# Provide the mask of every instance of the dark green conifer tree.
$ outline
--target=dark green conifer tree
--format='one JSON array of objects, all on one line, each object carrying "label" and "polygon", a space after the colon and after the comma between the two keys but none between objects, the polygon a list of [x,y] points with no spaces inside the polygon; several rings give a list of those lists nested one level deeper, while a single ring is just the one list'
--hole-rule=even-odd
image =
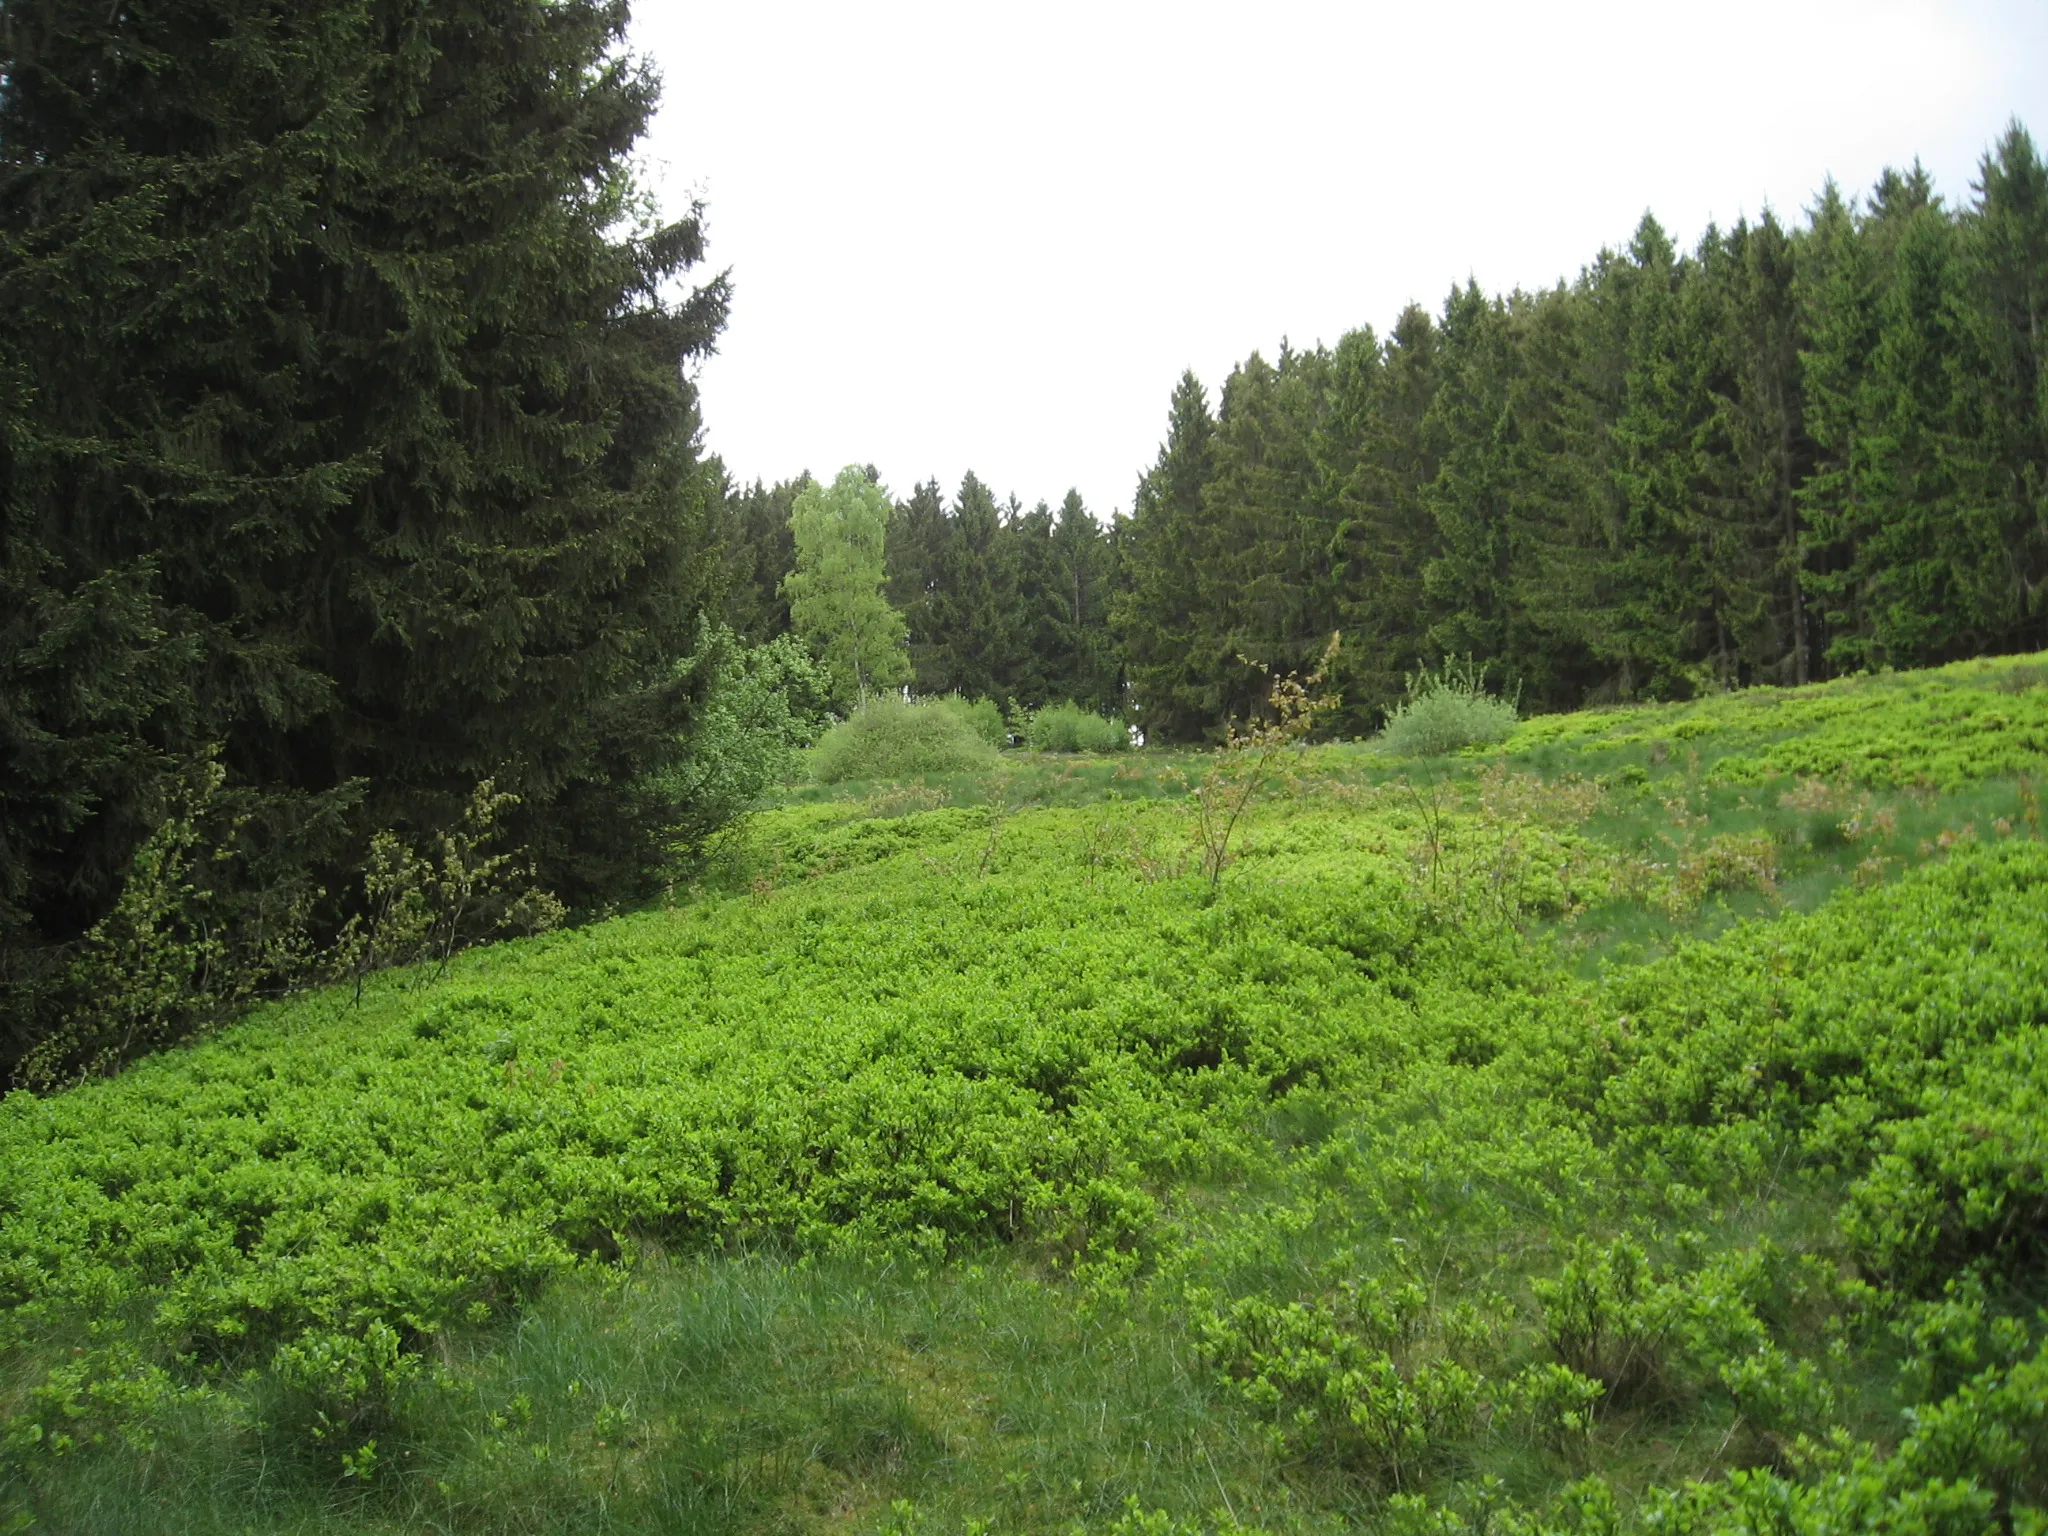
[{"label": "dark green conifer tree", "polygon": [[1035,708],[1052,701],[1059,683],[1061,602],[1052,541],[1054,526],[1052,509],[1042,500],[1026,512],[1013,500],[999,538],[999,561],[1006,570],[1010,593],[1008,661],[999,685],[1002,697],[1023,708]]},{"label": "dark green conifer tree", "polygon": [[1646,213],[1631,242],[1626,259],[1613,267],[1624,339],[1620,409],[1613,427],[1612,475],[1616,494],[1606,565],[1597,595],[1598,624],[1590,638],[1593,648],[1614,670],[1619,697],[1684,695],[1684,666],[1700,649],[1706,599],[1690,490],[1692,409],[1680,325],[1680,288],[1687,274],[1662,226]]},{"label": "dark green conifer tree", "polygon": [[1204,494],[1210,556],[1198,572],[1204,618],[1194,662],[1203,670],[1202,704],[1213,727],[1254,716],[1263,706],[1269,682],[1260,665],[1281,672],[1310,670],[1337,624],[1337,568],[1332,552],[1334,512],[1317,464],[1315,445],[1326,406],[1330,360],[1325,351],[1297,352],[1284,342],[1276,365],[1255,353],[1227,379],[1217,413],[1212,476]]},{"label": "dark green conifer tree", "polygon": [[1798,285],[1809,348],[1801,354],[1808,424],[1816,445],[1815,467],[1796,495],[1807,519],[1804,576],[1824,615],[1828,636],[1825,656],[1830,668],[1856,668],[1883,660],[1877,568],[1885,562],[1873,544],[1890,502],[1879,460],[1897,453],[1879,419],[1898,406],[1879,360],[1901,243],[1909,226],[1924,213],[1942,216],[1926,173],[1916,164],[1910,173],[1887,170],[1874,188],[1869,209],[1861,214],[1829,183],[1802,242]]},{"label": "dark green conifer tree", "polygon": [[1426,430],[1442,442],[1438,471],[1423,494],[1436,526],[1435,553],[1422,572],[1432,620],[1426,644],[1436,656],[1463,655],[1496,662],[1508,654],[1512,620],[1512,439],[1509,397],[1517,362],[1509,311],[1504,303],[1487,298],[1475,283],[1452,289],[1441,325],[1441,381],[1430,406]]},{"label": "dark green conifer tree", "polygon": [[1087,509],[1077,490],[1070,489],[1062,501],[1050,536],[1047,595],[1053,618],[1049,631],[1048,695],[1055,700],[1067,699],[1105,714],[1119,714],[1123,706],[1119,688],[1117,659],[1108,626],[1108,609],[1112,594],[1114,553],[1108,536]]},{"label": "dark green conifer tree", "polygon": [[74,937],[108,905],[172,763],[217,742],[232,788],[280,858],[341,857],[305,808],[359,800],[354,827],[445,825],[484,776],[523,796],[518,833],[540,855],[544,879],[574,901],[630,892],[662,855],[668,811],[641,786],[680,746],[698,684],[676,670],[716,579],[710,522],[718,490],[697,452],[693,391],[677,364],[708,349],[725,311],[722,283],[671,298],[703,247],[696,219],[618,232],[635,207],[625,162],[657,98],[654,75],[621,52],[627,11],[617,0],[340,0],[288,8],[212,0],[7,6],[0,146],[0,507],[5,530],[0,688],[5,688],[8,966]]},{"label": "dark green conifer tree", "polygon": [[812,479],[807,473],[767,488],[758,479],[744,490],[728,486],[723,499],[724,617],[735,632],[751,644],[762,644],[790,630],[789,602],[780,587],[795,568],[796,556],[790,514],[796,498]]},{"label": "dark green conifer tree", "polygon": [[904,616],[916,691],[927,694],[945,692],[945,681],[939,670],[943,663],[943,637],[938,628],[940,618],[938,592],[943,576],[951,529],[937,480],[917,484],[908,500],[896,503],[892,513],[887,542],[888,581],[887,593],[891,606]]},{"label": "dark green conifer tree", "polygon": [[1981,162],[1976,209],[1964,229],[1970,363],[1962,380],[1979,446],[1970,488],[1990,514],[1999,559],[1985,578],[1994,645],[2003,650],[2048,647],[2048,171],[2028,132],[2015,121]]},{"label": "dark green conifer tree", "polygon": [[1177,383],[1170,403],[1168,433],[1152,469],[1141,478],[1120,546],[1126,583],[1112,619],[1124,653],[1135,708],[1148,739],[1162,743],[1200,740],[1214,721],[1198,657],[1204,649],[1200,635],[1207,621],[1199,578],[1214,549],[1202,495],[1213,474],[1215,424],[1200,382],[1190,370]]},{"label": "dark green conifer tree", "polygon": [[931,631],[935,638],[931,677],[932,690],[1004,700],[1011,669],[1013,638],[1011,626],[1014,595],[1011,573],[999,547],[1004,522],[993,493],[970,470],[964,477],[955,504],[932,605]]},{"label": "dark green conifer tree", "polygon": [[1424,426],[1438,381],[1437,330],[1425,310],[1410,305],[1382,347],[1369,328],[1345,335],[1331,354],[1329,402],[1313,448],[1326,517],[1336,608],[1333,619],[1346,637],[1337,662],[1336,686],[1343,702],[1334,728],[1357,735],[1374,728],[1384,710],[1401,695],[1404,678],[1421,660],[1427,639],[1421,573],[1438,552],[1436,529],[1422,494],[1436,473],[1436,454]]},{"label": "dark green conifer tree", "polygon": [[1794,242],[1768,211],[1755,226],[1742,221],[1726,235],[1711,230],[1700,246],[1697,281],[1688,288],[1683,330],[1703,415],[1695,436],[1695,510],[1714,626],[1711,660],[1723,681],[1804,683],[1814,674],[1800,566],[1805,539],[1794,492],[1809,472],[1814,451],[1805,431],[1799,356],[1806,339],[1796,298]]}]

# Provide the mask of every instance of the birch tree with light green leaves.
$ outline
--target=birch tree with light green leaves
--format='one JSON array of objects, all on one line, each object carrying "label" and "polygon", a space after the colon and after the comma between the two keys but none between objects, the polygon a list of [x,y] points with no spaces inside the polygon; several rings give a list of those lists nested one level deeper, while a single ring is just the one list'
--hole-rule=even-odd
[{"label": "birch tree with light green leaves", "polygon": [[796,550],[796,568],[783,582],[794,630],[812,647],[832,677],[835,704],[843,708],[863,702],[872,694],[910,680],[905,619],[890,605],[885,594],[885,537],[891,506],[887,492],[859,466],[847,466],[828,487],[814,481],[807,485],[792,505],[791,524]]}]

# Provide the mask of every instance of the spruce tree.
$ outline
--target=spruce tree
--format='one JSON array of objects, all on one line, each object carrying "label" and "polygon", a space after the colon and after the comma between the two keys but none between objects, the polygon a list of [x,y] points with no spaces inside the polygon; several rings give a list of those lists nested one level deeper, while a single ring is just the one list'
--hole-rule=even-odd
[{"label": "spruce tree", "polygon": [[890,603],[905,619],[915,689],[924,694],[943,692],[942,680],[936,674],[941,638],[936,629],[936,593],[950,530],[940,489],[936,479],[917,484],[908,500],[896,503],[892,509],[887,542],[887,592]]},{"label": "spruce tree", "polygon": [[1971,301],[1966,315],[1972,363],[1963,379],[1981,446],[1971,490],[1991,509],[1999,566],[1986,597],[1994,606],[1992,645],[2028,650],[2048,645],[2048,171],[2028,132],[2015,121],[1981,163],[1976,207],[1966,229],[1965,257]]},{"label": "spruce tree", "polygon": [[1509,651],[1512,596],[1512,428],[1508,401],[1517,361],[1507,306],[1486,297],[1475,283],[1455,288],[1445,305],[1441,331],[1442,381],[1431,403],[1426,429],[1442,443],[1438,472],[1423,494],[1436,527],[1435,554],[1423,569],[1423,586],[1432,619],[1426,644],[1437,656],[1460,655],[1496,661]]},{"label": "spruce tree", "polygon": [[1042,500],[1026,512],[1013,503],[999,539],[999,560],[1007,572],[1011,597],[1006,626],[1008,664],[998,682],[1001,697],[1023,708],[1035,708],[1056,700],[1065,669],[1061,620],[1064,608],[1052,541],[1055,522],[1049,505]]},{"label": "spruce tree", "polygon": [[0,117],[0,501],[8,614],[0,654],[6,701],[10,952],[63,944],[108,906],[172,765],[215,742],[254,835],[297,858],[343,860],[350,838],[320,833],[352,802],[351,827],[447,825],[482,777],[522,796],[519,826],[550,883],[573,901],[627,894],[655,870],[675,815],[644,787],[679,751],[699,682],[677,668],[716,580],[710,549],[717,484],[697,453],[694,394],[678,364],[707,350],[725,312],[722,282],[674,297],[703,248],[699,222],[639,223],[626,161],[657,99],[654,74],[621,52],[627,10],[614,0],[337,0],[287,8],[229,0],[56,0],[8,10]]},{"label": "spruce tree", "polygon": [[1621,408],[1613,428],[1614,454],[1610,471],[1617,494],[1609,557],[1598,597],[1600,624],[1592,645],[1617,671],[1616,688],[1624,699],[1645,691],[1654,697],[1685,691],[1681,668],[1698,651],[1705,600],[1690,490],[1692,408],[1680,332],[1680,287],[1686,274],[1667,235],[1652,217],[1645,215],[1617,272],[1625,331]]},{"label": "spruce tree", "polygon": [[1898,666],[1922,665],[1976,653],[1994,639],[1999,628],[2000,550],[1991,510],[1970,494],[1975,466],[1965,375],[1971,361],[1963,307],[1960,239],[1954,222],[1937,202],[1927,203],[1907,217],[1892,256],[1891,280],[1878,307],[1879,326],[1866,397],[1867,454],[1859,470],[1865,514],[1852,564],[1870,633],[1870,659]]},{"label": "spruce tree", "polygon": [[1726,680],[1804,683],[1814,674],[1801,569],[1803,530],[1794,493],[1809,471],[1813,450],[1805,431],[1799,357],[1805,338],[1796,297],[1794,242],[1768,211],[1754,227],[1744,220],[1725,236],[1711,231],[1700,247],[1698,281],[1691,286],[1685,311],[1686,347],[1703,413],[1694,441],[1695,504],[1714,622],[1716,663]]},{"label": "spruce tree", "polygon": [[1119,539],[1125,583],[1112,619],[1125,655],[1135,707],[1148,738],[1162,743],[1199,740],[1213,721],[1198,660],[1202,647],[1198,635],[1207,621],[1199,576],[1214,550],[1202,496],[1213,474],[1215,425],[1200,381],[1189,370],[1177,383],[1170,402],[1168,432],[1152,469],[1141,478],[1130,518]]},{"label": "spruce tree", "polygon": [[1108,628],[1108,607],[1111,597],[1113,552],[1108,536],[1087,509],[1077,490],[1069,489],[1061,504],[1050,536],[1048,597],[1054,617],[1050,632],[1054,652],[1049,668],[1048,694],[1055,698],[1065,698],[1105,714],[1117,714],[1122,708],[1114,648]]},{"label": "spruce tree", "polygon": [[992,492],[971,470],[964,477],[956,499],[932,607],[936,656],[931,671],[938,690],[1002,700],[1010,668],[1012,643],[1011,617],[1014,595],[1011,576],[998,545],[1002,532],[1002,516]]},{"label": "spruce tree", "polygon": [[1881,276],[1875,243],[1860,226],[1853,205],[1830,180],[1798,241],[1794,285],[1803,344],[1800,355],[1804,420],[1815,447],[1811,467],[1793,494],[1801,522],[1798,564],[1802,585],[1813,601],[1808,608],[1809,641],[1815,675],[1862,660],[1869,642],[1851,562],[1865,520],[1859,488],[1868,440],[1865,424],[1870,360],[1876,349]]},{"label": "spruce tree", "polygon": [[1264,708],[1269,684],[1262,666],[1281,672],[1310,671],[1337,623],[1336,567],[1332,555],[1334,509],[1317,464],[1316,446],[1326,408],[1330,360],[1322,349],[1300,353],[1284,342],[1277,363],[1269,364],[1256,352],[1228,377],[1219,403],[1212,456],[1213,472],[1203,496],[1210,549],[1198,572],[1205,622],[1193,659],[1203,671],[1200,697],[1212,731],[1232,719],[1247,720]]},{"label": "spruce tree", "polygon": [[1502,650],[1491,658],[1517,685],[1523,702],[1536,707],[1571,707],[1613,685],[1612,666],[1600,655],[1603,597],[1612,554],[1613,460],[1623,361],[1622,338],[1602,310],[1614,259],[1606,257],[1576,282],[1535,296],[1517,295],[1511,310],[1515,364],[1501,429],[1508,487],[1504,517],[1509,560],[1504,584]]},{"label": "spruce tree", "polygon": [[763,644],[790,630],[789,605],[781,584],[795,568],[795,547],[789,514],[797,497],[812,481],[808,473],[766,488],[759,479],[743,491],[729,486],[724,493],[721,533],[724,565],[723,613],[727,624],[750,644]]},{"label": "spruce tree", "polygon": [[1383,711],[1401,695],[1404,677],[1418,666],[1426,643],[1421,570],[1438,553],[1435,527],[1421,494],[1436,472],[1436,455],[1423,426],[1438,383],[1438,332],[1425,310],[1409,305],[1382,346],[1369,329],[1346,334],[1332,353],[1329,406],[1315,444],[1317,478],[1324,501],[1336,605],[1334,620],[1345,634],[1335,676],[1341,702],[1336,728],[1359,734],[1374,727]]}]

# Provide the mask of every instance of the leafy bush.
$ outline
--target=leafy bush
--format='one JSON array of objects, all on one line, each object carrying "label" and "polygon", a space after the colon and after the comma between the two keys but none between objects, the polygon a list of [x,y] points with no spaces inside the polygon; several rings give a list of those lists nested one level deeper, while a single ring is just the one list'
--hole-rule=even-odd
[{"label": "leafy bush", "polygon": [[827,731],[811,755],[811,774],[820,783],[983,771],[997,762],[995,747],[968,721],[969,708],[940,703],[909,703],[894,697],[871,698],[847,719]]},{"label": "leafy bush", "polygon": [[930,706],[950,714],[959,720],[990,746],[999,749],[1009,745],[1009,732],[1001,712],[993,701],[985,698],[969,699],[956,692],[930,701]]},{"label": "leafy bush", "polygon": [[1383,749],[1399,757],[1441,756],[1471,746],[1493,745],[1506,740],[1515,729],[1519,717],[1514,702],[1492,695],[1484,686],[1485,667],[1448,657],[1438,673],[1424,669],[1408,677],[1407,696],[1391,710],[1379,740]]},{"label": "leafy bush", "polygon": [[1068,702],[1037,709],[1030,717],[1027,734],[1028,745],[1035,751],[1069,753],[1104,754],[1126,750],[1129,744],[1128,732],[1120,722],[1108,719]]},{"label": "leafy bush", "polygon": [[826,706],[833,680],[797,636],[787,633],[764,645],[747,648],[730,629],[722,626],[703,635],[688,666],[710,665],[714,670],[711,691],[689,740],[689,756],[647,787],[673,804],[683,847],[695,848],[745,814],[768,788],[798,775],[802,750],[815,742],[826,721]]}]

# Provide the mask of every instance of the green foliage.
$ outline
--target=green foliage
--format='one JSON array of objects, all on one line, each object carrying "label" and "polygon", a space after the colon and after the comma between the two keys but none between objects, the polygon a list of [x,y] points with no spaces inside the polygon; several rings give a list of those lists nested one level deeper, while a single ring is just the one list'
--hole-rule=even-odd
[{"label": "green foliage", "polygon": [[1718,782],[1757,784],[1779,775],[1886,787],[1913,786],[1951,791],[1980,780],[2042,773],[2048,763],[2048,672],[2038,657],[2010,657],[1959,663],[1936,670],[1851,679],[1800,690],[1752,689],[1686,704],[1539,717],[1523,722],[1506,742],[1511,751],[1532,752],[1549,743],[1569,742],[1581,749],[1647,749],[1651,754],[1698,753],[1701,767]]},{"label": "green foliage", "polygon": [[908,681],[911,669],[904,651],[905,621],[889,604],[883,590],[886,567],[885,545],[890,505],[886,492],[859,466],[847,466],[828,488],[814,481],[804,484],[790,507],[796,567],[782,583],[794,632],[812,645],[834,681],[834,702],[845,708],[866,702],[872,694]]},{"label": "green foliage", "polygon": [[690,666],[714,669],[708,697],[689,740],[687,760],[648,782],[647,792],[673,805],[680,849],[695,854],[722,831],[738,825],[770,789],[801,774],[803,749],[813,745],[824,731],[834,682],[795,634],[783,634],[763,644],[747,646],[731,630],[720,627],[702,635]]},{"label": "green foliage", "polygon": [[1032,711],[1025,737],[1031,750],[1045,752],[1103,754],[1128,750],[1129,732],[1120,721],[1108,719],[1067,702]]},{"label": "green foliage", "polygon": [[1216,1360],[1230,1386],[1261,1416],[1270,1416],[1278,1445],[1288,1454],[1327,1454],[1357,1467],[1374,1483],[1390,1493],[1417,1485],[1452,1445],[1470,1431],[1478,1415],[1482,1381],[1453,1359],[1429,1357],[1417,1336],[1427,1315],[1427,1293],[1413,1284],[1389,1292],[1369,1282],[1346,1296],[1342,1312],[1295,1303],[1280,1307],[1262,1297],[1246,1297],[1218,1313],[1193,1298],[1206,1353]]},{"label": "green foliage", "polygon": [[1517,720],[1516,704],[1491,694],[1484,686],[1484,667],[1475,667],[1468,658],[1447,657],[1437,673],[1424,669],[1409,676],[1406,697],[1388,712],[1386,723],[1378,739],[1384,751],[1403,757],[1443,756],[1469,747],[1497,745],[1512,736]]},{"label": "green foliage", "polygon": [[[1509,760],[1451,759],[1425,796],[1377,751],[1346,744],[1302,748],[1230,841],[1233,875],[1209,897],[1192,757],[1008,764],[962,784],[803,789],[758,815],[732,892],[466,955],[285,1003],[107,1082],[0,1106],[0,1502],[55,1529],[118,1530],[131,1507],[174,1529],[765,1528],[820,1509],[867,1529],[1215,1532],[1854,1529],[1895,1517],[1931,1530],[2031,1529],[2043,1500],[2042,1146],[2048,856],[2011,781],[1905,794],[1783,778],[1716,784],[1711,765],[1771,738],[1767,709],[1898,696],[1892,679],[1598,716]],[[1699,886],[1757,836],[1780,861],[1749,922],[1717,931]],[[1668,954],[1582,972],[1572,953],[1593,912],[1628,907],[1661,928]],[[1678,757],[1601,733],[1658,730],[1699,719]],[[1839,878],[1802,913],[1781,892],[1812,868]],[[1879,709],[1840,714],[1842,736],[1890,729]]]},{"label": "green foliage", "polygon": [[674,674],[714,588],[713,474],[700,458],[689,360],[707,353],[724,318],[726,285],[688,286],[704,245],[695,214],[659,223],[630,178],[632,148],[656,107],[654,75],[624,50],[625,7],[603,0],[318,5],[275,16],[193,0],[169,0],[142,13],[69,3],[7,16],[6,87],[0,94],[0,521],[0,692],[7,700],[0,761],[0,973],[8,990],[6,1066],[56,1024],[73,947],[108,920],[185,767],[214,749],[240,830],[208,940],[251,949],[264,902],[308,900],[321,939],[347,914],[312,893],[342,890],[375,829],[430,838],[486,776],[518,796],[516,840],[531,849],[550,888],[587,907],[644,894],[664,865],[673,830],[641,782],[680,756],[696,694]]},{"label": "green foliage", "polygon": [[233,1016],[263,989],[299,981],[317,966],[308,929],[310,893],[296,892],[248,914],[234,900],[241,826],[220,795],[225,772],[211,760],[194,765],[162,811],[161,820],[133,855],[113,908],[71,948],[43,1012],[48,1022],[13,1070],[19,1083],[43,1089],[66,1079],[111,1073],[137,1057]]},{"label": "green foliage", "polygon": [[928,701],[928,705],[954,717],[977,737],[991,747],[1001,749],[1009,745],[1009,732],[1001,712],[993,701],[988,699],[968,699],[956,693]]},{"label": "green foliage", "polygon": [[896,779],[932,775],[981,772],[993,766],[997,753],[963,708],[938,703],[913,703],[886,696],[872,699],[825,732],[810,757],[811,776],[822,785],[852,780]]},{"label": "green foliage", "polygon": [[556,927],[566,914],[559,900],[535,884],[535,873],[525,852],[501,847],[503,813],[519,802],[487,780],[478,785],[458,824],[437,834],[431,855],[420,856],[390,831],[375,835],[363,873],[363,901],[321,962],[333,974],[350,978],[359,1002],[365,977],[375,970],[433,960],[437,977],[457,951],[506,932],[539,933]]}]

